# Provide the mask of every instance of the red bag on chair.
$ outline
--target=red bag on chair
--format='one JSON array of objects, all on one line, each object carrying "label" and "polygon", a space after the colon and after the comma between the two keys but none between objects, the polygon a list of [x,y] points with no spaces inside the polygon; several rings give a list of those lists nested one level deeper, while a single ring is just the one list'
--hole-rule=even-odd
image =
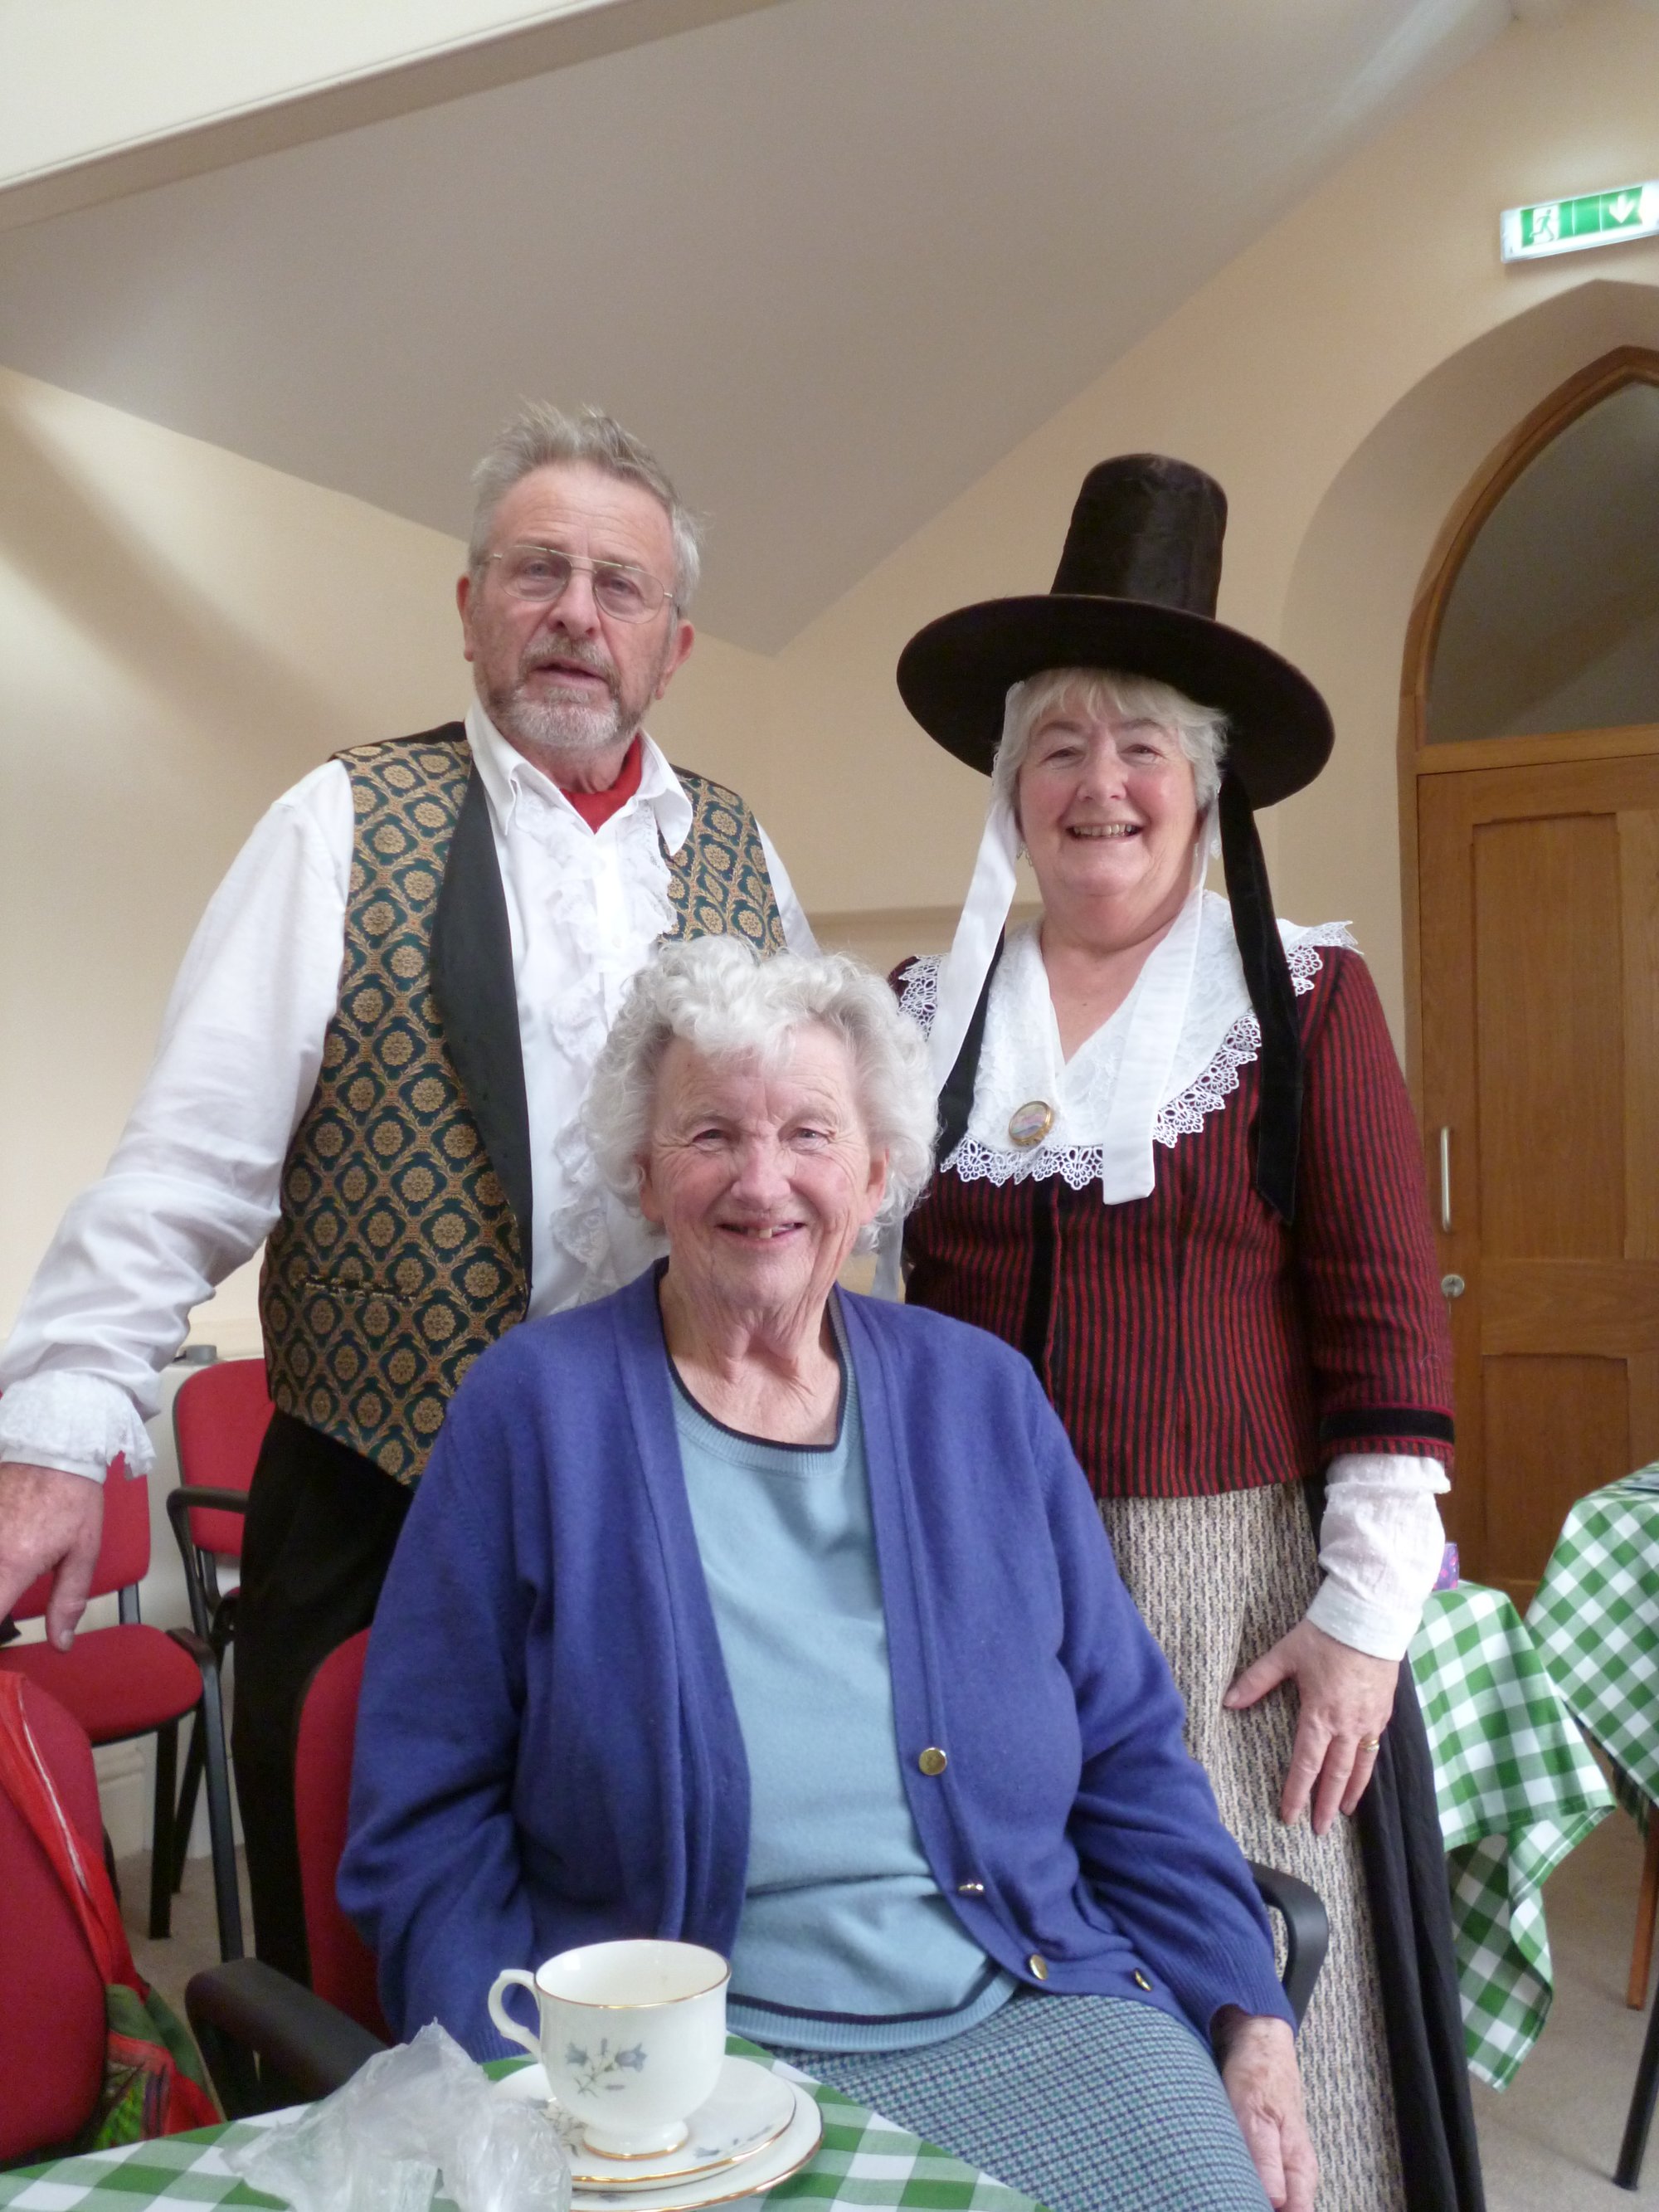
[{"label": "red bag on chair", "polygon": [[32,1735],[23,1705],[25,1676],[0,1668],[0,1784],[37,1840],[73,1906],[106,1990],[106,2038],[103,2084],[96,2111],[72,2148],[84,2151],[218,2124],[219,2117],[189,2033],[137,1973],[109,1876],[101,1858],[92,1854],[63,1807],[55,1783]]}]

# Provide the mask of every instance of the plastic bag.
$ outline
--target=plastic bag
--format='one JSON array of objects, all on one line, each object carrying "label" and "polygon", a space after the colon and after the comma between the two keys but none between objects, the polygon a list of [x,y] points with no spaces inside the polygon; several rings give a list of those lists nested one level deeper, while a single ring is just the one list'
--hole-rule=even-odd
[{"label": "plastic bag", "polygon": [[427,2212],[439,2180],[462,2212],[570,2212],[571,2171],[556,2131],[536,2107],[498,2096],[489,2081],[441,2026],[432,2022],[412,2040],[371,2058],[340,2090],[298,2116],[224,2152],[226,2162],[248,2185],[285,2199],[295,2212]]}]

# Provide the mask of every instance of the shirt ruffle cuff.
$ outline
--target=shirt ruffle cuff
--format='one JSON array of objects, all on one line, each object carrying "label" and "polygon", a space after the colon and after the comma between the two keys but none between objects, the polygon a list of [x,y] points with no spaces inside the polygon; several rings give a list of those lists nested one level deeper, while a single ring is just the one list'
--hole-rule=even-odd
[{"label": "shirt ruffle cuff", "polygon": [[149,1474],[155,1463],[155,1451],[145,1426],[125,1393],[112,1382],[84,1374],[46,1372],[10,1384],[0,1398],[0,1460],[22,1462],[102,1481],[112,1460],[124,1455],[132,1474]]}]

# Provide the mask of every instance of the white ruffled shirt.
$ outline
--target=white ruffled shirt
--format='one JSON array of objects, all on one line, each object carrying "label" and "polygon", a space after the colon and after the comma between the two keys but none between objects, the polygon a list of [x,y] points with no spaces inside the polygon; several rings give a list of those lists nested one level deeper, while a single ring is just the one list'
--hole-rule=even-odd
[{"label": "white ruffled shirt", "polygon": [[[963,1180],[1003,1183],[1060,1176],[1075,1190],[1098,1183],[1106,1205],[1150,1195],[1155,1177],[1155,1146],[1171,1147],[1198,1131],[1237,1091],[1240,1068],[1258,1058],[1261,1032],[1249,999],[1227,902],[1198,885],[1123,1004],[1069,1059],[1064,1056],[1035,921],[1011,931],[991,988],[972,1110],[963,1138],[943,1164]],[[1381,1657],[1401,1658],[1440,1567],[1445,1541],[1435,1497],[1449,1486],[1439,1462],[1412,1455],[1349,1455],[1330,1462],[1320,1559],[1325,1577],[1308,1617],[1339,1641]],[[1326,946],[1356,947],[1344,923],[1306,928],[1279,923],[1292,980],[1299,996],[1312,990]],[[912,964],[900,1003],[927,1032],[931,1027],[944,963],[929,957]],[[1022,1151],[1008,1142],[1009,1118],[1018,1107],[1039,1098],[1054,1109],[1054,1123],[1039,1145]]]},{"label": "white ruffled shirt", "polygon": [[[281,1164],[313,1092],[337,995],[354,837],[350,781],[343,763],[327,762],[276,800],[255,828],[207,908],[177,978],[152,1070],[104,1176],[73,1200],[31,1286],[0,1360],[0,1455],[100,1479],[117,1453],[145,1472],[155,1457],[143,1424],[159,1407],[158,1375],[182,1342],[191,1310],[257,1250],[277,1218]],[[467,737],[486,795],[509,920],[532,1153],[532,1316],[552,1312],[638,1273],[632,1218],[604,1198],[578,1120],[594,1060],[629,981],[672,920],[664,848],[677,852],[690,830],[692,805],[662,752],[644,738],[640,790],[595,832],[550,780],[507,742],[476,702],[466,717]],[[790,949],[815,951],[812,931],[765,832],[761,838]]]}]

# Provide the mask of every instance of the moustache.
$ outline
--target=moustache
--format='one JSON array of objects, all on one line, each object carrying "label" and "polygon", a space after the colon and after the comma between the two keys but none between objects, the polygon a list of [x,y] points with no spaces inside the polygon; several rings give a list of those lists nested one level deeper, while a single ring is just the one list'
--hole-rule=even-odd
[{"label": "moustache", "polygon": [[607,657],[595,649],[573,643],[565,646],[533,648],[527,652],[521,661],[521,678],[538,669],[562,665],[579,668],[602,679],[614,696],[617,690],[618,680],[615,668]]}]

